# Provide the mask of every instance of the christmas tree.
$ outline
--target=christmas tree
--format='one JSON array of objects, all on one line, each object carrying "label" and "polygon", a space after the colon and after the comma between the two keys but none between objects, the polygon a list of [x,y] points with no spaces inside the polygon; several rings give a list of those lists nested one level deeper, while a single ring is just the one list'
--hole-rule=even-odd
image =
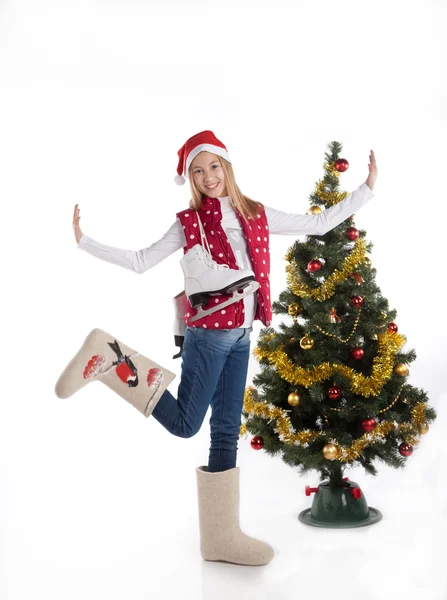
[{"label": "christmas tree", "polygon": [[[366,240],[366,231],[356,229],[353,216],[324,235],[306,237],[304,242],[296,241],[286,254],[287,287],[273,304],[274,315],[286,315],[277,332],[272,326],[262,329],[254,352],[261,369],[245,393],[242,432],[254,434],[251,444],[254,449],[263,449],[271,455],[281,454],[283,460],[303,473],[316,469],[325,486],[334,492],[348,489],[355,501],[360,499],[361,491],[344,476],[348,468],[360,465],[370,474],[376,475],[375,458],[395,468],[403,467],[436,415],[435,410],[429,407],[426,392],[409,384],[409,365],[417,358],[414,350],[404,350],[406,339],[398,330],[396,310],[390,308],[375,281],[376,272],[368,256],[373,244]],[[332,141],[325,155],[324,174],[311,195],[308,214],[316,214],[343,200],[348,194],[340,190],[340,176],[350,165],[340,156],[342,145]],[[334,514],[328,520],[336,519],[336,513],[344,517],[334,504]],[[362,521],[365,513],[356,519]]]}]

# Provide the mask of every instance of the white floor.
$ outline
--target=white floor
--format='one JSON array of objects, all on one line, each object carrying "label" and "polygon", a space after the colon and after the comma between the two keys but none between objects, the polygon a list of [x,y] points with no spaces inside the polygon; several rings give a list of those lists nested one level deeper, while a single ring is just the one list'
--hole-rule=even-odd
[{"label": "white floor", "polygon": [[385,600],[389,598],[441,600],[447,598],[445,559],[447,555],[446,506],[447,486],[444,475],[447,453],[444,438],[447,397],[440,397],[435,406],[439,412],[438,420],[403,470],[397,471],[378,464],[380,475],[374,479],[358,469],[348,475],[360,484],[370,505],[383,511],[383,521],[370,527],[348,530],[325,530],[307,527],[297,520],[297,514],[311,503],[304,493],[305,484],[318,485],[316,475],[300,476],[280,460],[250,449],[249,439],[241,440],[239,458],[241,470],[241,521],[246,532],[271,542],[277,555],[267,567],[246,567],[202,561],[199,552],[195,474],[194,468],[206,459],[208,425],[194,438],[186,441],[171,437],[152,419],[145,419],[101,384],[93,384],[64,402],[48,394],[49,400],[28,407],[21,431],[4,432],[3,443],[8,443],[9,459],[1,463],[0,527],[1,541],[0,599],[5,600],[144,600],[151,598],[217,600],[230,598],[249,600],[307,598]]}]

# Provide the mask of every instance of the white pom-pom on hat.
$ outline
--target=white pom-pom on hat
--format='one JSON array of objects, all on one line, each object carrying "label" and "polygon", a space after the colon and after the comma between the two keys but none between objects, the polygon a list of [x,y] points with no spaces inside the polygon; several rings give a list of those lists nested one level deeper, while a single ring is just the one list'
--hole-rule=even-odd
[{"label": "white pom-pom on hat", "polygon": [[174,182],[178,185],[180,186],[185,184],[186,182],[186,178],[181,175],[176,175],[174,179]]}]

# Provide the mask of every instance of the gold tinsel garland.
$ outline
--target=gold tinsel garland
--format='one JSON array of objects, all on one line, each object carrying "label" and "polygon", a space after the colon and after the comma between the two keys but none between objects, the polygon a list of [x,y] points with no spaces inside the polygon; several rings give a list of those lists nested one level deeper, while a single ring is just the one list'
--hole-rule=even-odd
[{"label": "gold tinsel garland", "polygon": [[328,163],[324,162],[323,164],[323,168],[332,176],[340,177],[341,173],[336,169],[335,162],[332,162]]},{"label": "gold tinsel garland", "polygon": [[301,444],[309,443],[318,437],[321,433],[308,430],[296,433],[286,412],[278,407],[255,401],[252,395],[256,388],[250,387],[245,391],[244,398],[244,407],[245,411],[252,415],[260,416],[268,420],[276,420],[281,435],[285,435],[283,441],[290,443],[298,442]]},{"label": "gold tinsel garland", "polygon": [[[284,350],[282,346],[275,350],[268,350],[256,347],[252,353],[259,359],[266,359],[274,366],[281,377],[293,385],[301,385],[308,388],[314,383],[323,381],[331,377],[336,373],[340,373],[352,383],[350,388],[353,393],[367,397],[377,395],[384,384],[392,375],[396,354],[406,341],[405,337],[396,333],[387,332],[378,335],[378,352],[373,361],[371,377],[366,376],[345,365],[326,362],[307,369],[293,363]],[[271,334],[264,339],[272,339],[275,334]]]},{"label": "gold tinsel garland", "polygon": [[340,202],[346,198],[350,194],[347,192],[340,192],[334,191],[332,192],[327,190],[328,184],[322,180],[317,184],[316,189],[314,195],[318,196],[318,198],[324,202],[325,206],[329,207],[334,205]]},{"label": "gold tinsel garland", "polygon": [[341,270],[335,270],[325,281],[320,288],[312,288],[300,280],[298,266],[293,259],[293,248],[289,249],[285,257],[290,264],[286,266],[286,276],[287,282],[292,292],[296,295],[303,298],[311,298],[320,302],[324,301],[334,295],[337,286],[344,282],[361,262],[365,259],[366,251],[366,242],[361,239],[356,241],[350,254],[345,260]]},{"label": "gold tinsel garland", "polygon": [[424,403],[417,403],[413,408],[412,406],[411,412],[413,421],[417,427],[422,426],[425,422],[425,410],[426,408]]},{"label": "gold tinsel garland", "polygon": [[[337,460],[346,463],[351,462],[359,458],[366,447],[384,439],[392,430],[404,436],[407,443],[416,444],[419,438],[418,427],[425,422],[425,405],[422,401],[411,409],[412,419],[411,423],[401,423],[386,421],[378,424],[372,432],[367,432],[355,441],[348,447],[341,446],[338,442],[324,433],[314,430],[295,431],[288,416],[286,411],[265,402],[256,402],[253,396],[256,391],[254,387],[250,387],[245,390],[244,401],[244,409],[249,415],[261,417],[269,421],[276,420],[276,430],[279,439],[284,443],[292,445],[303,445],[308,444],[318,439],[325,443],[333,443],[337,449]],[[245,422],[240,429],[247,432]]]},{"label": "gold tinsel garland", "polygon": [[[327,207],[332,206],[336,204],[345,198],[349,194],[346,192],[341,193],[339,192],[330,192],[326,189],[329,185],[329,183],[323,179],[317,183],[313,196],[318,196],[321,201],[324,202]],[[341,174],[337,169],[334,162],[329,162],[331,163],[324,162],[323,167],[330,176],[339,178]]]}]

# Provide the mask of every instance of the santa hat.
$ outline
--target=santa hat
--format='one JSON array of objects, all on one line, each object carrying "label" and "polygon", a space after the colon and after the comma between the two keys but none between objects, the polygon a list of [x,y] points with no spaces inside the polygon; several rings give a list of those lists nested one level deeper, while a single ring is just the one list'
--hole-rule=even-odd
[{"label": "santa hat", "polygon": [[188,139],[187,141],[178,152],[179,160],[177,171],[177,175],[174,180],[179,185],[183,185],[186,181],[185,177],[188,177],[189,167],[194,159],[200,152],[205,151],[215,154],[231,162],[224,144],[216,138],[212,131],[203,131]]}]

